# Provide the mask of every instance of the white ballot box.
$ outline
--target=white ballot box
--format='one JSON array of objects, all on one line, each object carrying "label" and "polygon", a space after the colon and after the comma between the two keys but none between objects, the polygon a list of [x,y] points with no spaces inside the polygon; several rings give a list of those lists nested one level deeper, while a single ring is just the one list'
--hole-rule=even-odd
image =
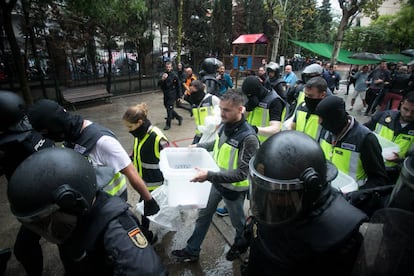
[{"label": "white ballot box", "polygon": [[201,148],[180,147],[176,148],[170,147],[162,150],[160,154],[160,169],[164,175],[165,183],[167,187],[168,202],[169,206],[174,207],[178,206],[194,208],[204,208],[207,204],[209,196],[211,185],[210,181],[200,182],[189,182],[196,174],[195,168],[205,169],[211,171],[219,171],[219,169],[212,157],[205,149]]}]

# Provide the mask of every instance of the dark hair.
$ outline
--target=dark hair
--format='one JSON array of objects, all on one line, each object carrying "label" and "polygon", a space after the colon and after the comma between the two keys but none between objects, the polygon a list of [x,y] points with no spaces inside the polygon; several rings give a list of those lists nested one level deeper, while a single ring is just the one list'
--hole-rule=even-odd
[{"label": "dark hair", "polygon": [[195,87],[197,91],[204,91],[204,83],[202,81],[198,80],[194,80],[190,83],[190,87],[191,86]]},{"label": "dark hair", "polygon": [[305,83],[305,88],[311,88],[316,87],[318,91],[322,93],[322,92],[327,91],[327,83],[325,79],[321,77],[314,77],[310,79]]},{"label": "dark hair", "polygon": [[412,103],[414,103],[414,91],[410,91],[410,92],[406,94],[403,98],[402,102],[406,101]]},{"label": "dark hair", "polygon": [[224,94],[222,95],[221,100],[222,101],[231,101],[234,105],[241,106],[239,105],[244,105],[244,96],[242,93],[238,92],[233,89],[228,89],[228,91]]}]

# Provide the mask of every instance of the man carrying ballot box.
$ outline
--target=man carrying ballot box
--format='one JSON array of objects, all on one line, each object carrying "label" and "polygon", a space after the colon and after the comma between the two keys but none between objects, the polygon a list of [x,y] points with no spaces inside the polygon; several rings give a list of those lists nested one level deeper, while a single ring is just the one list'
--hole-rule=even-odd
[{"label": "man carrying ballot box", "polygon": [[195,168],[197,172],[196,176],[191,180],[194,182],[200,182],[209,181],[213,184],[211,188],[207,206],[200,210],[193,233],[188,240],[185,248],[172,251],[172,255],[180,262],[194,262],[198,260],[202,244],[212,220],[212,218],[220,201],[224,200],[230,216],[231,222],[236,231],[234,242],[226,256],[227,260],[232,261],[239,257],[245,251],[244,242],[242,235],[245,223],[245,216],[243,207],[245,196],[249,188],[249,183],[247,179],[249,171],[249,160],[252,158],[259,146],[259,142],[256,134],[254,130],[246,121],[243,114],[245,112],[243,95],[231,89],[221,97],[220,106],[222,123],[219,130],[219,134],[215,141],[191,145],[194,147],[202,147],[213,152],[213,157],[221,171],[215,172]]}]

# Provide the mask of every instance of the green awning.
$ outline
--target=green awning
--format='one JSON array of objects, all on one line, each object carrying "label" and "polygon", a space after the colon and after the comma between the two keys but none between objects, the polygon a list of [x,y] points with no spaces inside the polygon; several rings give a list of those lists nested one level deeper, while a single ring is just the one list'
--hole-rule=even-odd
[{"label": "green awning", "polygon": [[[292,42],[315,53],[320,56],[330,59],[332,55],[333,49],[333,45],[325,43],[314,43],[298,41],[294,40],[289,40]],[[375,64],[379,61],[362,60],[349,58],[349,56],[353,54],[352,52],[342,49],[340,49],[337,60],[342,63],[349,64],[361,65],[366,64]],[[394,62],[403,61],[406,65],[412,58],[399,54],[384,54],[380,55],[385,61],[390,62]]]},{"label": "green awning", "polygon": [[398,53],[399,54],[382,54],[380,55],[385,61],[390,62],[397,62],[401,61],[405,64],[409,63],[413,58],[408,56],[403,55]]}]

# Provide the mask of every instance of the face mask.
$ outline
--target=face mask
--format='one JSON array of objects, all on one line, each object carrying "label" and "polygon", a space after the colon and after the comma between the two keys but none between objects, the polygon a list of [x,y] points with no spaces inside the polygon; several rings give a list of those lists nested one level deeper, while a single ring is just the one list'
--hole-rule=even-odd
[{"label": "face mask", "polygon": [[306,97],[305,97],[304,101],[305,99],[306,106],[311,113],[315,113],[314,112],[318,103],[323,99],[317,99]]},{"label": "face mask", "polygon": [[149,120],[144,120],[143,124],[134,130],[129,132],[132,135],[137,138],[141,138],[144,137],[147,132],[148,128],[150,127],[151,123]]},{"label": "face mask", "polygon": [[132,135],[137,138],[142,138],[146,133],[146,129],[145,129],[142,126],[138,127],[138,128],[134,130],[129,132]]},{"label": "face mask", "polygon": [[324,118],[321,124],[322,127],[336,135],[338,135],[345,127],[347,123],[347,119],[345,116],[344,120],[342,120],[339,118]]},{"label": "face mask", "polygon": [[22,222],[25,226],[46,239],[51,242],[57,244],[61,244],[69,238],[76,227],[77,223],[77,217],[73,215],[58,211],[49,216],[29,223],[27,222]]}]

